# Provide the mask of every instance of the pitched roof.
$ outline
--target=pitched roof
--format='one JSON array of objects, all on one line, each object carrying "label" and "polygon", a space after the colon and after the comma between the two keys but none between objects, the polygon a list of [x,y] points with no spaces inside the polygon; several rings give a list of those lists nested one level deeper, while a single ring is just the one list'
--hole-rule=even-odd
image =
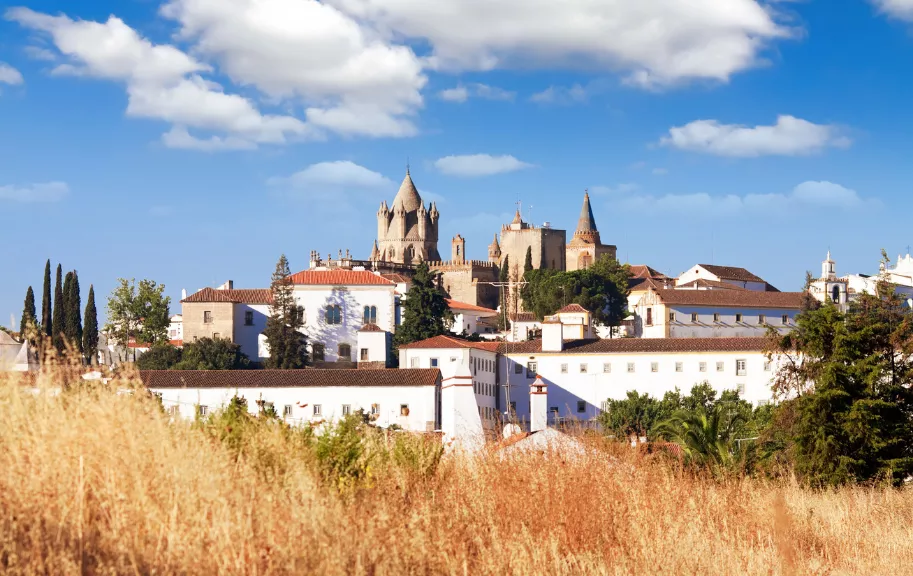
[{"label": "pitched roof", "polygon": [[576,233],[589,233],[597,231],[595,220],[592,210],[588,193],[588,191],[585,195],[583,204],[577,226]]},{"label": "pitched roof", "polygon": [[492,352],[497,352],[500,342],[473,342],[444,335],[440,335],[434,337],[400,346],[399,349],[440,349],[469,348],[482,350]]},{"label": "pitched roof", "polygon": [[407,284],[411,284],[411,279],[401,274],[395,273],[382,273],[380,276],[390,281],[398,284],[403,283]]},{"label": "pitched roof", "polygon": [[446,299],[447,303],[450,309],[456,311],[468,311],[486,313],[493,315],[497,315],[497,310],[492,309],[457,301],[449,299]]},{"label": "pitched roof", "polygon": [[777,308],[797,309],[801,308],[804,292],[782,292],[743,290],[729,290],[653,289],[664,304],[671,304],[699,306],[734,307]]},{"label": "pitched roof", "polygon": [[538,320],[534,313],[526,312],[521,312],[510,315],[510,320],[514,322],[537,322]]},{"label": "pitched roof", "polygon": [[714,288],[740,290],[747,290],[744,287],[727,282],[702,279],[696,279],[696,280],[683,284],[678,285],[675,287],[679,289],[698,288]]},{"label": "pitched roof", "polygon": [[279,388],[304,387],[386,387],[409,386],[433,386],[441,379],[440,369],[314,369],[292,370],[148,370],[140,371],[140,377],[144,385],[150,388]]},{"label": "pitched roof", "polygon": [[741,338],[630,338],[569,340],[564,342],[564,350],[560,352],[543,352],[541,348],[542,340],[509,343],[505,342],[500,343],[499,353],[572,354],[640,353],[689,352],[738,352],[761,351],[765,349],[769,341],[764,337],[743,337]]},{"label": "pitched roof", "polygon": [[422,200],[411,178],[408,170],[392,204],[392,209],[396,209],[397,206],[402,206],[406,212],[411,212],[416,210],[423,205]]},{"label": "pitched roof", "polygon": [[368,323],[358,330],[360,332],[386,332],[375,323]]},{"label": "pitched roof", "polygon": [[765,282],[763,279],[755,275],[743,267],[722,266],[703,264],[697,264],[701,267],[723,280],[733,280],[747,282]]},{"label": "pitched roof", "polygon": [[272,297],[269,289],[215,289],[207,287],[183,299],[181,302],[187,302],[191,303],[198,302],[219,302],[234,303],[257,304],[268,304],[272,303]]},{"label": "pitched roof", "polygon": [[396,286],[394,282],[367,270],[306,270],[290,275],[292,283],[296,285],[379,285]]},{"label": "pitched roof", "polygon": [[558,314],[563,313],[584,313],[589,312],[585,308],[580,305],[576,303],[572,303],[562,308],[557,311]]}]

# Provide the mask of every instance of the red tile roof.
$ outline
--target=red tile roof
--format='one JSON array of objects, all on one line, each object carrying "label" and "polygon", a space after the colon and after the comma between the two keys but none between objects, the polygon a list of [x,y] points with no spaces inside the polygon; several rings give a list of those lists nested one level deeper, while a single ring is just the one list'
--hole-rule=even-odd
[{"label": "red tile roof", "polygon": [[572,303],[558,310],[557,313],[584,313],[589,312],[585,308],[580,305],[576,303]]},{"label": "red tile roof", "polygon": [[441,374],[439,368],[402,370],[396,369],[314,369],[292,370],[156,370],[140,371],[140,379],[149,388],[280,388],[303,387],[364,387],[433,386],[440,382]]},{"label": "red tile roof", "polygon": [[180,302],[187,302],[192,303],[197,302],[201,303],[218,302],[234,303],[257,304],[270,304],[272,300],[270,289],[224,289],[220,290],[207,287],[184,299]]},{"label": "red tile roof", "polygon": [[632,278],[643,279],[664,279],[668,278],[666,275],[646,265],[630,265],[631,275]]},{"label": "red tile roof", "polygon": [[698,265],[723,280],[733,280],[745,282],[759,282],[764,283],[766,282],[743,267],[722,266],[703,264]]},{"label": "red tile roof", "polygon": [[801,309],[804,293],[800,292],[782,292],[743,290],[724,290],[662,289],[654,290],[664,304],[718,307],[780,308],[785,309]]},{"label": "red tile roof", "polygon": [[497,311],[493,309],[486,308],[474,305],[449,299],[447,299],[447,303],[450,309],[455,310],[471,311],[496,315]]},{"label": "red tile roof", "polygon": [[769,341],[766,337],[744,337],[740,338],[623,338],[592,340],[565,340],[563,352],[542,352],[540,340],[510,343],[500,342],[499,352],[507,354],[511,353],[562,354],[646,353],[679,352],[723,352],[760,351],[765,350]]},{"label": "red tile roof", "polygon": [[399,346],[399,350],[406,349],[440,349],[469,348],[483,350],[491,352],[497,352],[500,342],[474,342],[444,335],[440,335],[435,337]]},{"label": "red tile roof", "polygon": [[376,324],[373,323],[369,323],[364,325],[361,329],[357,330],[360,332],[383,332],[385,331]]},{"label": "red tile roof", "polygon": [[676,288],[715,288],[724,289],[745,290],[747,289],[742,286],[723,281],[718,281],[702,279],[696,279],[696,280],[683,284],[677,285]]},{"label": "red tile roof", "polygon": [[514,322],[537,322],[538,320],[534,313],[525,312],[510,314],[510,320]]},{"label": "red tile roof", "polygon": [[334,286],[345,285],[372,285],[395,286],[395,282],[369,271],[343,270],[306,270],[294,274],[290,276],[292,283],[296,285],[330,285]]},{"label": "red tile roof", "polygon": [[411,279],[401,274],[397,273],[382,273],[381,276],[386,279],[398,284],[400,283],[411,284]]}]

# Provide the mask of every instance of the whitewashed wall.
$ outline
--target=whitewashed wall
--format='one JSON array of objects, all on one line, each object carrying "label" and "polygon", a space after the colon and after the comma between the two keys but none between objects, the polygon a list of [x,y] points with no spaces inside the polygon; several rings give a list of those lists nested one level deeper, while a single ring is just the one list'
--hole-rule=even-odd
[{"label": "whitewashed wall", "polygon": [[[233,304],[233,318],[234,342],[241,346],[241,352],[247,355],[251,361],[258,362],[266,359],[268,354],[262,356],[259,344],[259,337],[266,328],[266,322],[269,316],[269,304]],[[245,316],[248,311],[253,312],[253,325],[245,325]]]},{"label": "whitewashed wall", "polygon": [[676,285],[681,285],[689,283],[699,279],[714,281],[720,281],[754,291],[766,291],[766,283],[762,282],[740,281],[726,279],[722,279],[697,265],[682,274],[676,279]]},{"label": "whitewashed wall", "polygon": [[480,326],[479,323],[482,318],[489,318],[493,316],[491,313],[483,313],[464,310],[454,310],[454,322],[451,328],[451,332],[455,334],[460,334],[465,333],[471,335],[476,332],[481,335],[485,333],[486,326]]},{"label": "whitewashed wall", "polygon": [[[795,328],[795,318],[799,311],[794,309],[739,307],[718,307],[654,304],[648,303],[650,299],[645,298],[636,306],[635,327],[635,334],[643,338],[758,337],[767,335],[768,326],[781,333],[785,333]],[[652,325],[646,324],[648,307],[652,309]],[[719,313],[721,318],[718,322],[714,320],[714,313]],[[692,314],[697,314],[697,320],[692,320]],[[783,323],[783,315],[787,316],[787,322]],[[737,321],[737,315],[741,315],[741,321]],[[674,320],[670,317],[670,313],[674,313]],[[761,323],[761,314],[765,322]]]}]

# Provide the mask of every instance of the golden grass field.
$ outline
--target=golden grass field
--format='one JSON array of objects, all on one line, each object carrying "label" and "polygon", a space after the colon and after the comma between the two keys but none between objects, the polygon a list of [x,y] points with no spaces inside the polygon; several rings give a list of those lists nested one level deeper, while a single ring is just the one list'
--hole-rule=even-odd
[{"label": "golden grass field", "polygon": [[856,487],[832,491],[812,491],[785,481],[703,479],[622,446],[597,445],[612,454],[564,462],[559,455],[530,455],[504,461],[495,456],[446,455],[435,469],[411,464],[378,433],[369,449],[388,454],[373,461],[367,479],[343,485],[320,473],[305,435],[283,433],[280,427],[263,427],[245,439],[240,454],[205,430],[186,422],[171,423],[152,400],[95,389],[59,395],[31,393],[13,375],[0,378],[0,572],[11,574],[779,574],[913,574],[913,491]]}]

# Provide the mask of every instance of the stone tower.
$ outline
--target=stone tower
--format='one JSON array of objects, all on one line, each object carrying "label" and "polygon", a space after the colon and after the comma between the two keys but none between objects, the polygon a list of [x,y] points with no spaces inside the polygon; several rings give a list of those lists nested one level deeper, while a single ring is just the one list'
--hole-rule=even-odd
[{"label": "stone tower", "polygon": [[500,246],[498,240],[497,234],[495,234],[493,241],[488,248],[488,256],[489,262],[497,263],[500,262],[501,252]]},{"label": "stone tower", "polygon": [[461,263],[465,262],[465,241],[459,233],[452,239],[452,255],[451,260],[455,263]]},{"label": "stone tower", "polygon": [[378,229],[377,239],[371,253],[371,261],[415,264],[424,261],[437,261],[441,259],[437,248],[439,213],[434,202],[426,209],[407,168],[405,177],[391,205],[383,201],[377,213]]},{"label": "stone tower", "polygon": [[588,194],[585,192],[584,201],[576,230],[571,241],[567,246],[566,253],[566,267],[567,271],[586,269],[596,261],[602,255],[608,255],[612,258],[616,258],[616,247],[612,245],[603,245],[594,218]]}]

